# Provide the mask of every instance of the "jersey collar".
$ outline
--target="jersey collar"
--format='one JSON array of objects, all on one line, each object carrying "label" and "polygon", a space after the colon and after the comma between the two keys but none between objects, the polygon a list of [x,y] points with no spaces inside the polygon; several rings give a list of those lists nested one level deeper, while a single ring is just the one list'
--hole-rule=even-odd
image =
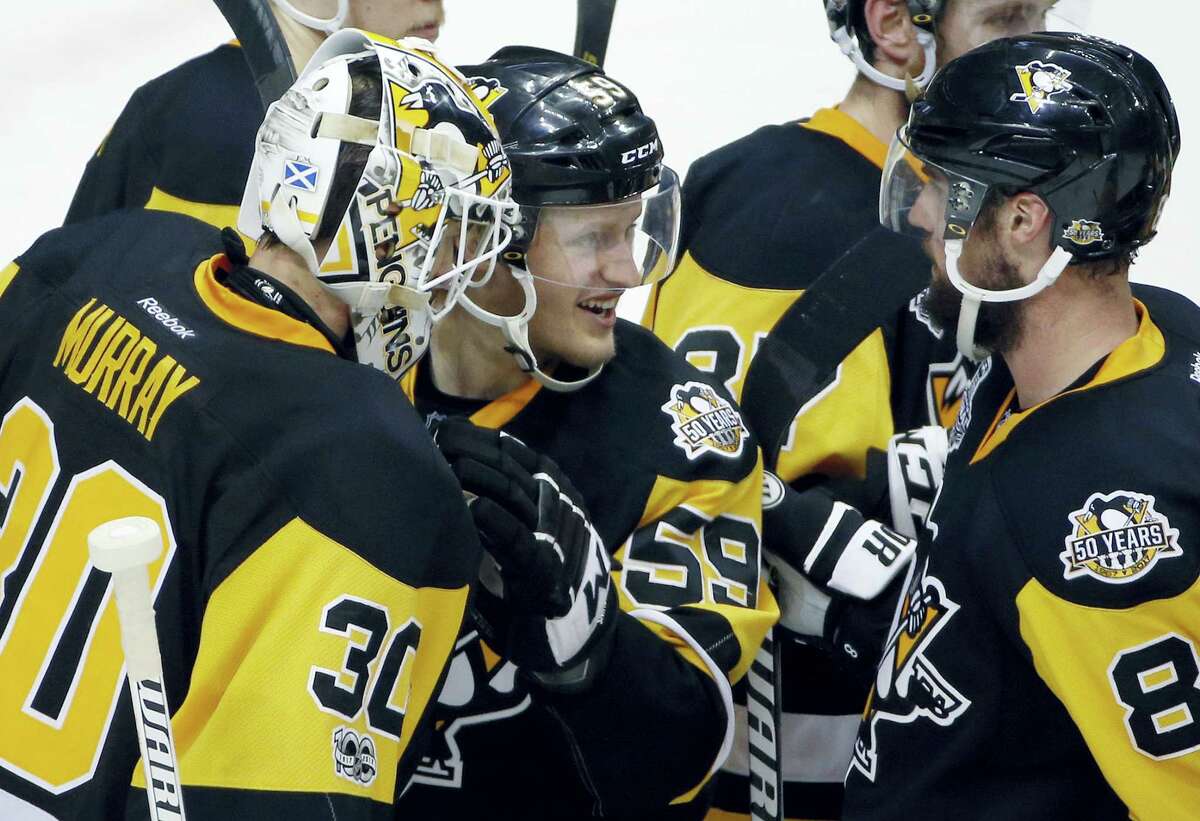
[{"label": "jersey collar", "polygon": [[1086,391],[1127,378],[1151,368],[1159,363],[1165,354],[1165,340],[1160,330],[1151,319],[1149,312],[1143,303],[1135,299],[1135,309],[1139,318],[1139,325],[1136,333],[1116,347],[1106,358],[1090,379],[1025,410],[1017,412],[1011,411],[1016,401],[1015,387],[1010,390],[971,460],[971,465],[981,461],[998,448],[1019,424],[1041,408],[1066,396]]},{"label": "jersey collar", "polygon": [[884,167],[887,158],[889,147],[851,116],[836,108],[823,108],[818,110],[807,120],[801,123],[802,127],[829,135],[842,141],[880,169]]},{"label": "jersey collar", "polygon": [[[532,400],[542,388],[542,384],[533,379],[529,379],[523,384],[506,394],[492,401],[468,417],[471,422],[478,426],[491,429],[500,429],[518,415]],[[415,394],[418,370],[424,363],[418,362],[406,371],[399,381],[406,396],[415,407]]]},{"label": "jersey collar", "polygon": [[255,303],[235,293],[221,284],[217,278],[217,270],[230,271],[235,265],[224,252],[201,262],[194,275],[194,284],[199,297],[214,314],[227,323],[248,333],[293,344],[336,353],[333,347],[323,334],[310,325],[276,310]]}]

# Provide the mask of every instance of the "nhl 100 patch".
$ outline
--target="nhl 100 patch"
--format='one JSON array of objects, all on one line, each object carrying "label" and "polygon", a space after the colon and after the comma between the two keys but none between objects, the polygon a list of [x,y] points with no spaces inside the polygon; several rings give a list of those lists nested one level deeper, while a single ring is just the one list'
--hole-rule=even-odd
[{"label": "nhl 100 patch", "polygon": [[1178,530],[1171,528],[1167,518],[1156,510],[1154,495],[1120,490],[1109,493],[1093,493],[1082,507],[1070,514],[1071,533],[1065,538],[1065,548],[1060,556],[1064,564],[1064,578],[1070,580],[1086,576],[1111,584],[1129,583],[1148,573],[1159,560],[1183,555],[1177,543]]}]

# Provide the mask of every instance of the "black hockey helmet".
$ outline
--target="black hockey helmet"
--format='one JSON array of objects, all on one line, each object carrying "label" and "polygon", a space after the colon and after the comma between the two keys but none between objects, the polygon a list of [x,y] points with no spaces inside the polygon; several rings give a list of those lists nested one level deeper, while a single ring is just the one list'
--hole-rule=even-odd
[{"label": "black hockey helmet", "polygon": [[[945,239],[964,239],[992,187],[1003,194],[1029,191],[1043,197],[1056,217],[1053,242],[1080,262],[1111,257],[1141,246],[1153,238],[1158,217],[1169,192],[1172,169],[1180,147],[1179,123],[1168,91],[1156,68],[1136,51],[1106,40],[1081,34],[1041,33],[993,41],[962,56],[936,75],[922,99],[913,104],[908,124],[898,133],[898,142],[921,163],[941,169],[949,180]],[[880,216],[895,229],[904,217],[897,188],[884,185]],[[894,165],[904,151],[894,151],[888,169]]]},{"label": "black hockey helmet", "polygon": [[[906,88],[905,81],[882,74],[869,62],[873,59],[874,45],[865,24],[864,8],[865,0],[822,0],[832,39],[846,57],[850,58],[860,72],[879,85],[900,91]],[[925,65],[921,75],[913,80],[919,87],[923,87],[930,81],[936,67],[936,24],[944,8],[944,0],[906,0],[907,11],[918,35],[918,40],[925,54]]]},{"label": "black hockey helmet", "polygon": [[662,147],[654,121],[645,115],[631,89],[605,75],[599,67],[584,60],[542,48],[512,45],[497,51],[486,63],[459,68],[468,77],[482,77],[497,81],[504,92],[490,107],[513,169],[515,201],[530,206],[595,204],[611,202],[641,193],[658,184],[662,169]]}]

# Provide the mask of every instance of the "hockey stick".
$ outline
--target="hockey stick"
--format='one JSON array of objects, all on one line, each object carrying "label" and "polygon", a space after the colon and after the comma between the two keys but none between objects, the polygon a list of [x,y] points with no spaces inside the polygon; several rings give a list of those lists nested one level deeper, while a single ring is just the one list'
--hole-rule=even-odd
[{"label": "hockey stick", "polygon": [[603,68],[615,8],[616,0],[577,0],[577,23],[573,55]]},{"label": "hockey stick", "polygon": [[160,528],[153,520],[143,517],[127,517],[102,524],[88,534],[88,545],[92,564],[98,569],[112,574],[112,587],[117,606],[127,673],[145,778],[150,817],[154,821],[184,821],[185,817],[165,689],[147,568],[162,552]]},{"label": "hockey stick", "polygon": [[842,361],[877,328],[886,324],[929,283],[930,262],[916,241],[878,226],[850,249],[803,293],[776,323],[753,357],[740,400],[743,414],[762,446],[765,466],[774,469],[790,427],[800,409],[830,383]]},{"label": "hockey stick", "polygon": [[[766,466],[774,469],[791,425],[799,411],[831,382],[841,361],[876,329],[893,318],[928,282],[928,260],[918,246],[880,227],[875,229],[818,278],[776,323],[753,359],[743,387],[741,407],[747,421],[760,440]],[[782,821],[784,817],[781,737],[782,719],[781,670],[778,641],[769,632],[747,676],[747,695],[750,777],[750,815],[757,821]]]},{"label": "hockey stick", "polygon": [[749,751],[750,817],[756,821],[784,821],[781,737],[781,700],[779,647],[772,628],[767,633],[747,674],[747,722]]},{"label": "hockey stick", "polygon": [[296,79],[296,73],[289,49],[267,0],[213,0],[241,45],[244,56],[249,66],[265,111],[270,104],[280,98]]}]

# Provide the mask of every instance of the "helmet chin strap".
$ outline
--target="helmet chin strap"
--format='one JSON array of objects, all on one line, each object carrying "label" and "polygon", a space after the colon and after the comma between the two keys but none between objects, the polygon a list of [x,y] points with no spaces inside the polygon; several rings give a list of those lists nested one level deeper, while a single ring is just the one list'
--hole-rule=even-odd
[{"label": "helmet chin strap", "polygon": [[510,265],[510,270],[523,292],[525,304],[521,312],[514,316],[500,316],[481,307],[465,293],[460,297],[459,304],[476,319],[499,328],[506,342],[506,350],[512,354],[521,370],[531,376],[548,389],[562,393],[575,391],[585,386],[599,375],[604,365],[597,366],[579,380],[567,381],[555,379],[541,370],[528,339],[528,324],[536,310],[537,298],[529,271]]},{"label": "helmet chin strap", "polygon": [[[905,79],[894,78],[879,71],[865,59],[859,47],[844,26],[832,32],[832,38],[843,54],[852,60],[858,71],[877,84],[890,89],[903,92],[907,90],[907,83]],[[918,29],[916,36],[918,44],[923,48],[924,64],[921,74],[912,80],[919,88],[924,89],[932,78],[936,68],[936,38],[932,33]]]},{"label": "helmet chin strap", "polygon": [[281,185],[273,196],[267,216],[268,226],[279,240],[286,246],[302,258],[309,270],[314,276],[318,275],[320,266],[314,248],[301,223],[297,211],[297,199],[293,195],[289,198]]},{"label": "helmet chin strap", "polygon": [[304,26],[330,34],[334,33],[342,28],[348,13],[349,0],[338,0],[338,8],[336,14],[330,18],[319,18],[300,12],[289,0],[274,0],[275,4],[286,14]]},{"label": "helmet chin strap", "polygon": [[981,302],[1010,302],[1023,300],[1033,296],[1054,284],[1073,259],[1073,255],[1057,245],[1032,282],[1018,288],[997,291],[974,286],[963,278],[959,268],[959,260],[962,254],[964,239],[945,240],[946,269],[950,282],[962,295],[956,335],[956,345],[959,352],[974,361],[980,361],[988,356],[990,352],[975,345],[975,333]]}]

